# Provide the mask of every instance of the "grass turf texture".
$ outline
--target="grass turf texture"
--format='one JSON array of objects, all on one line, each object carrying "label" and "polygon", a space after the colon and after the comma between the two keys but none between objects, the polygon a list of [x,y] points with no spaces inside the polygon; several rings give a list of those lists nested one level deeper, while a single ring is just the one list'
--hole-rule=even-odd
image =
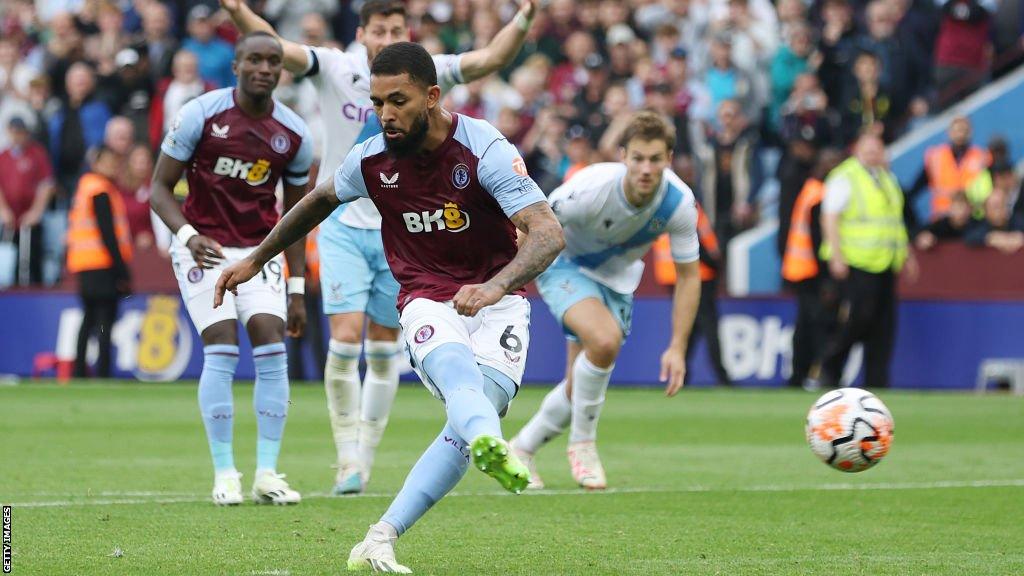
[{"label": "grass turf texture", "polygon": [[[397,544],[398,560],[420,574],[689,574],[968,575],[1024,574],[1024,398],[881,392],[896,421],[894,448],[885,462],[866,472],[852,476],[829,469],[814,458],[803,440],[803,418],[815,396],[794,391],[691,390],[670,401],[654,390],[611,390],[602,419],[600,445],[612,491],[589,495],[574,488],[564,456],[564,438],[540,451],[538,461],[548,492],[507,496],[494,481],[471,468],[453,496],[442,501]],[[212,476],[193,385],[104,385],[75,383],[70,386],[34,385],[0,388],[2,502],[13,503],[13,574],[176,574],[303,575],[343,573],[348,551],[383,512],[414,461],[442,427],[443,409],[421,387],[401,387],[367,496],[326,498],[333,479],[333,453],[322,387],[294,386],[280,469],[306,498],[299,506],[215,508],[208,500]],[[248,496],[255,456],[255,421],[251,409],[251,385],[236,384],[236,461]],[[511,436],[537,407],[545,390],[527,387],[515,402],[503,428]]]}]

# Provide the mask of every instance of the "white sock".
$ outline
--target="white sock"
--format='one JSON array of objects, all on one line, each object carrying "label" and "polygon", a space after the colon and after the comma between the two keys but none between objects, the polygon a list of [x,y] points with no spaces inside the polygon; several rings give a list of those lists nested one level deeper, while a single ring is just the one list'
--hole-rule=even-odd
[{"label": "white sock", "polygon": [[379,445],[388,422],[389,415],[398,386],[398,352],[400,348],[398,342],[380,341],[366,341],[367,370],[363,384],[361,414],[359,425],[359,459],[363,467],[364,481],[368,481],[376,450]]},{"label": "white sock", "polygon": [[589,361],[584,351],[576,358],[573,368],[572,415],[569,443],[596,441],[596,436],[598,420],[605,398],[605,394],[614,365],[605,369],[599,368]]},{"label": "white sock", "polygon": [[325,370],[325,386],[331,425],[337,453],[337,463],[341,468],[358,465],[358,423],[360,400],[359,359],[362,347],[358,344],[349,344],[330,339],[329,352]]},{"label": "white sock", "polygon": [[564,379],[547,394],[538,410],[526,425],[519,432],[516,437],[516,447],[531,453],[535,452],[546,443],[561,434],[570,423],[572,412],[572,406],[566,395],[566,383]]}]

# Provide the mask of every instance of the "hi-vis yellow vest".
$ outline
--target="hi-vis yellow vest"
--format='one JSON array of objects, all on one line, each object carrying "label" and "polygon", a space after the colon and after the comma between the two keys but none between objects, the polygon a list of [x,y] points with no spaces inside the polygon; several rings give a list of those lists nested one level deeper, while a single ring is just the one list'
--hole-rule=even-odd
[{"label": "hi-vis yellow vest", "polygon": [[[903,220],[903,193],[892,173],[887,170],[878,170],[878,181],[853,157],[843,162],[830,173],[827,181],[839,177],[847,177],[851,186],[850,199],[839,218],[840,249],[844,259],[849,266],[872,273],[879,273],[890,269],[897,271],[901,269],[907,257],[908,239]],[[831,247],[823,241],[820,251],[823,260],[828,260],[831,254]]]}]

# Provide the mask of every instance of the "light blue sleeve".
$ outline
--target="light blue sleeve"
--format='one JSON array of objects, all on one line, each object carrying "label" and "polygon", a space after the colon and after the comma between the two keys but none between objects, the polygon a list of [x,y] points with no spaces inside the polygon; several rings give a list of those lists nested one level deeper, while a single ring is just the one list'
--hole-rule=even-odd
[{"label": "light blue sleeve", "polygon": [[337,170],[334,177],[334,183],[336,196],[343,204],[360,198],[365,198],[369,196],[361,170],[362,153],[364,148],[364,144],[360,144],[353,147],[342,164]]},{"label": "light blue sleeve", "polygon": [[539,187],[527,174],[525,164],[515,147],[502,137],[493,141],[480,158],[477,169],[477,175],[481,184],[498,202],[505,214],[510,217],[527,206],[540,202],[546,202],[545,196]]},{"label": "light blue sleeve", "polygon": [[309,173],[313,158],[313,148],[309,131],[307,126],[303,123],[303,130],[301,136],[302,140],[299,148],[295,155],[285,169],[284,175],[284,179],[287,184],[294,185],[303,185],[309,182]]},{"label": "light blue sleeve", "polygon": [[192,99],[180,109],[171,128],[165,137],[161,146],[161,151],[171,157],[182,162],[186,162],[190,160],[201,137],[205,120],[205,114],[203,108],[198,99]]}]

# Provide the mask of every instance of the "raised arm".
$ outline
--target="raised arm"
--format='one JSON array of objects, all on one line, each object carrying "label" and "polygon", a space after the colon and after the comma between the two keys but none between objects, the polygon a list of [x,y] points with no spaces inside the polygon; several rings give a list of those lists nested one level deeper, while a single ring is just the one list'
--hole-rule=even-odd
[{"label": "raised arm", "polygon": [[481,309],[498,301],[507,294],[522,287],[534,279],[550,265],[565,245],[562,228],[548,204],[542,201],[530,205],[511,216],[511,220],[522,233],[517,254],[504,268],[484,284],[463,286],[452,300],[457,313],[467,316],[473,316]]},{"label": "raised arm", "polygon": [[521,0],[519,11],[513,19],[499,31],[486,47],[463,54],[460,63],[460,69],[464,82],[468,83],[499,70],[511,64],[522,47],[536,12],[536,0]]},{"label": "raised arm", "polygon": [[341,202],[335,192],[334,181],[329,179],[322,183],[296,203],[281,219],[259,246],[246,258],[227,268],[221,275],[216,285],[214,307],[218,307],[222,302],[225,291],[235,292],[238,286],[256,275],[269,260],[303,238],[328,216]]},{"label": "raised arm", "polygon": [[243,34],[258,31],[266,32],[274,35],[281,42],[284,53],[284,65],[287,70],[296,75],[303,75],[308,69],[308,58],[305,50],[302,45],[280,37],[274,29],[268,22],[258,15],[242,0],[220,0],[221,5],[229,15],[235,24]]}]

